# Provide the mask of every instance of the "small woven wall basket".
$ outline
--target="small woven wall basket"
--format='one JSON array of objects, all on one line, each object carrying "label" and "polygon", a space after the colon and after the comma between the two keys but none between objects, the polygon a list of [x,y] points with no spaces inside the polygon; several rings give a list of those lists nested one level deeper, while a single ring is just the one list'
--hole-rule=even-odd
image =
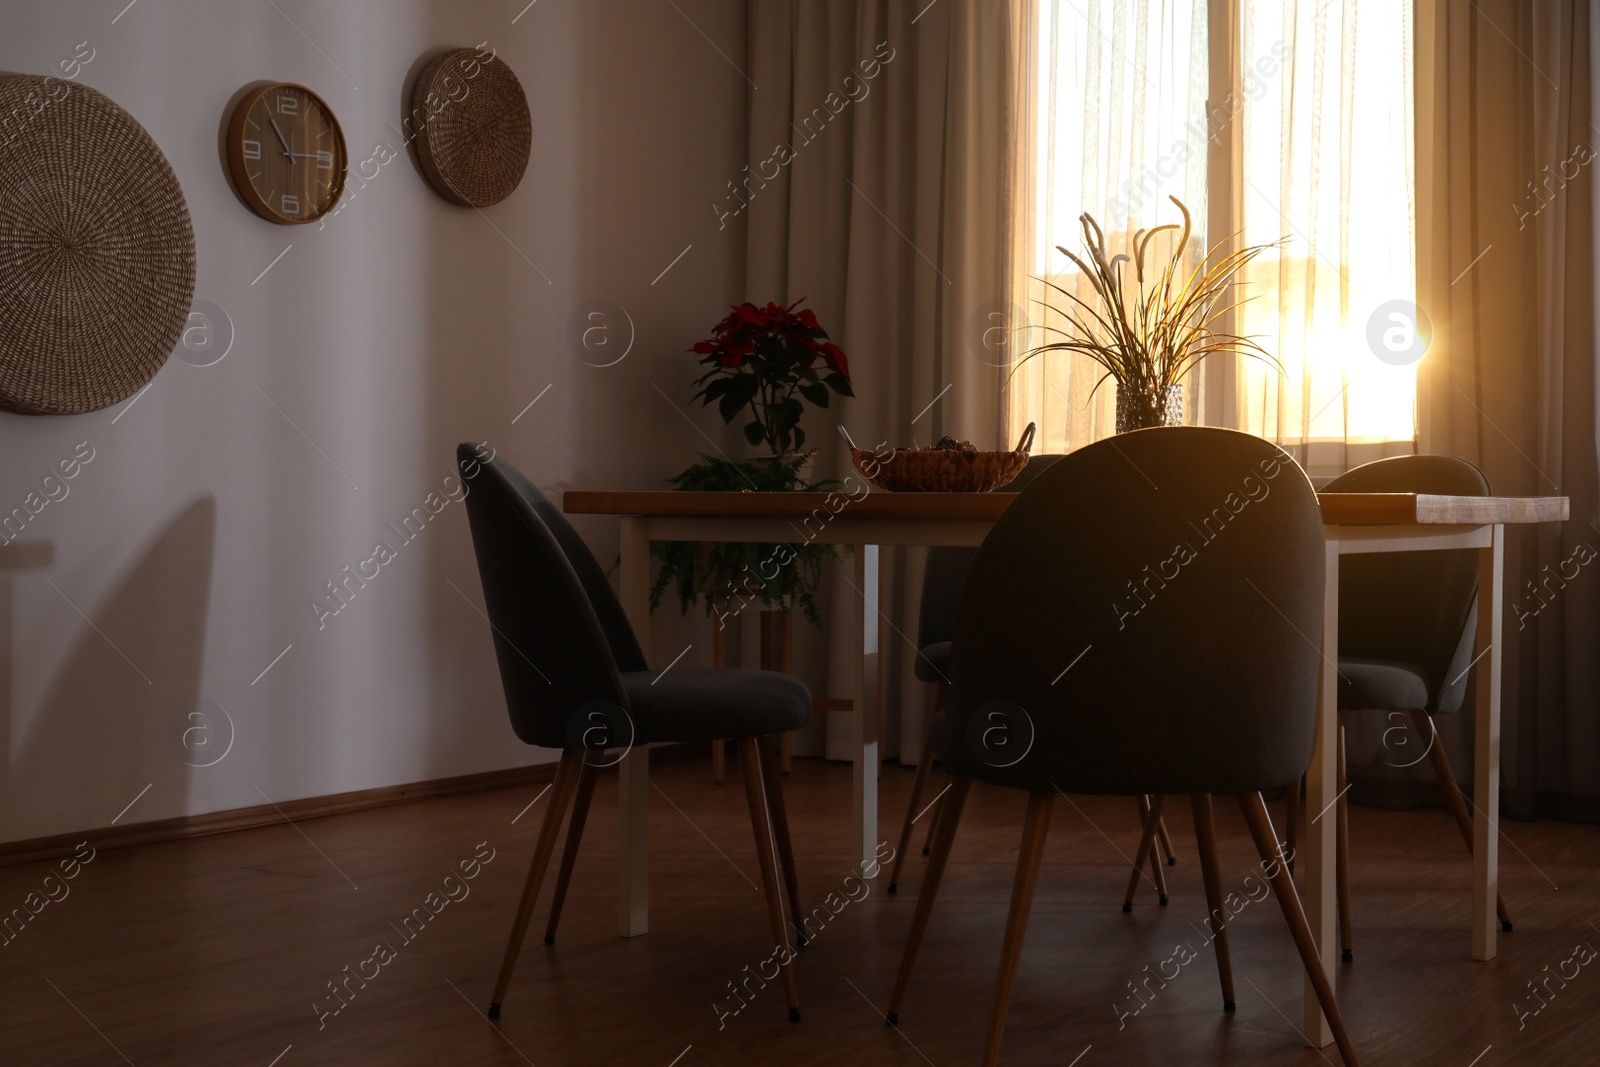
[{"label": "small woven wall basket", "polygon": [[105,408],[133,395],[154,377],[172,352],[187,321],[196,279],[195,237],[179,180],[154,140],[133,116],[95,89],[54,78],[0,73],[0,115],[11,116],[0,129],[0,409],[24,414],[77,414]]},{"label": "small woven wall basket", "polygon": [[[853,461],[862,474],[878,487],[895,492],[990,492],[1011,482],[1027,464],[1036,426],[1030,423],[1014,451],[966,451],[931,449],[898,450],[886,460],[877,461],[874,452],[852,448]],[[871,473],[876,461],[876,473]]]},{"label": "small woven wall basket", "polygon": [[486,59],[474,48],[459,48],[443,54],[425,66],[413,87],[411,121],[415,126],[418,164],[431,187],[447,201],[466,207],[485,207],[500,202],[515,190],[523,177],[531,152],[531,118],[526,96],[514,72],[499,58]]}]

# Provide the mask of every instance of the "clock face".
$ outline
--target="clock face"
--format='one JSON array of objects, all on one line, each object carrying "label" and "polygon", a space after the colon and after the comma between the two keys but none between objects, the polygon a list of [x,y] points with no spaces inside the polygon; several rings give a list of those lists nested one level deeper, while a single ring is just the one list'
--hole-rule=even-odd
[{"label": "clock face", "polygon": [[278,224],[310,223],[323,217],[335,206],[344,188],[347,160],[344,138],[333,113],[319,97],[303,87],[282,82],[253,90],[240,101],[229,125],[227,148],[230,170],[241,197],[260,216]]}]

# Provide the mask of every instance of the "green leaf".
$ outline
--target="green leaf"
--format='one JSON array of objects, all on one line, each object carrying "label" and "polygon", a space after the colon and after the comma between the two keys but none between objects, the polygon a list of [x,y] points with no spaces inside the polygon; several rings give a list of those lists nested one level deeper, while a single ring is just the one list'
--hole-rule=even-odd
[{"label": "green leaf", "polygon": [[760,445],[765,439],[765,431],[761,421],[753,421],[746,425],[744,432],[745,437],[748,442],[753,445]]},{"label": "green leaf", "polygon": [[794,431],[794,448],[797,449],[803,448],[805,439],[805,435],[803,429],[796,427]]},{"label": "green leaf", "polygon": [[855,397],[849,378],[842,374],[835,372],[828,375],[824,380],[839,394],[850,397]]},{"label": "green leaf", "polygon": [[738,415],[744,405],[737,397],[730,394],[723,395],[719,404],[719,411],[725,423],[731,423]]},{"label": "green leaf", "polygon": [[804,398],[819,407],[824,408],[828,407],[829,401],[829,392],[825,385],[818,384],[813,385],[799,385],[798,390]]}]

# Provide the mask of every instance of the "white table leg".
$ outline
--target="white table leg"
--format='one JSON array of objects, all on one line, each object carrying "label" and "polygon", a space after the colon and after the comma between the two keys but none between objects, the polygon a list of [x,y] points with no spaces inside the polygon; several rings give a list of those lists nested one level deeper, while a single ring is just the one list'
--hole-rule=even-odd
[{"label": "white table leg", "polygon": [[876,857],[878,840],[879,707],[878,604],[879,594],[878,545],[853,545],[854,583],[857,593],[851,616],[854,623],[851,647],[856,653],[853,688],[853,749],[851,846],[854,859],[870,871]]},{"label": "white table leg", "polygon": [[[1304,904],[1309,927],[1323,968],[1331,983],[1334,976],[1332,961],[1337,952],[1336,825],[1338,730],[1337,697],[1339,558],[1339,529],[1326,526],[1324,614],[1314,747],[1307,773]],[[1304,988],[1304,1033],[1311,1047],[1327,1046],[1334,1039],[1308,976]]]},{"label": "white table leg", "polygon": [[1483,658],[1478,663],[1476,694],[1474,790],[1476,809],[1474,818],[1472,924],[1472,957],[1476,960],[1491,960],[1497,953],[1498,840],[1501,724],[1500,677],[1502,622],[1500,602],[1503,591],[1504,526],[1493,525],[1491,545],[1479,550],[1477,649]]},{"label": "white table leg", "polygon": [[[647,748],[638,745],[622,759],[619,769],[619,886],[618,909],[619,935],[628,938],[648,932],[648,817],[649,765]],[[649,652],[649,544],[643,519],[629,518],[622,519],[620,600],[648,663]]]}]

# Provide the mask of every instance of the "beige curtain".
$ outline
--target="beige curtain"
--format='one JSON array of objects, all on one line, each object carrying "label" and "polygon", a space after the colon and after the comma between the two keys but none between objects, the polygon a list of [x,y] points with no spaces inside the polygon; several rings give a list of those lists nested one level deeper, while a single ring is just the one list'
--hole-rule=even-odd
[{"label": "beige curtain", "polygon": [[[856,399],[829,410],[859,444],[928,444],[946,433],[992,447],[1005,427],[999,372],[984,355],[981,324],[989,308],[1008,306],[1013,222],[1012,176],[1018,26],[1009,0],[752,0],[749,6],[749,182],[741,174],[748,253],[745,296],[757,302],[805,299],[848,354]],[[881,646],[886,684],[885,755],[919,752],[926,686],[911,677],[922,553],[883,551]],[[830,634],[823,639],[797,625],[797,665],[819,695],[849,696],[853,658],[841,609],[851,594],[847,567],[839,567],[833,584]],[[821,472],[850,473],[836,434],[813,432]],[[797,752],[820,752],[822,723],[801,739]]]},{"label": "beige curtain", "polygon": [[1472,4],[1427,0],[1419,6],[1419,141],[1431,149],[1419,157],[1419,290],[1437,331],[1434,349],[1420,367],[1419,396],[1424,451],[1459,454],[1483,466],[1496,493],[1570,496],[1573,518],[1564,525],[1511,530],[1506,565],[1503,769],[1508,813],[1525,816],[1541,811],[1600,820],[1600,562],[1582,563],[1600,548],[1600,477],[1597,471],[1595,210],[1592,39],[1595,30],[1587,3],[1570,0],[1477,0]]}]

